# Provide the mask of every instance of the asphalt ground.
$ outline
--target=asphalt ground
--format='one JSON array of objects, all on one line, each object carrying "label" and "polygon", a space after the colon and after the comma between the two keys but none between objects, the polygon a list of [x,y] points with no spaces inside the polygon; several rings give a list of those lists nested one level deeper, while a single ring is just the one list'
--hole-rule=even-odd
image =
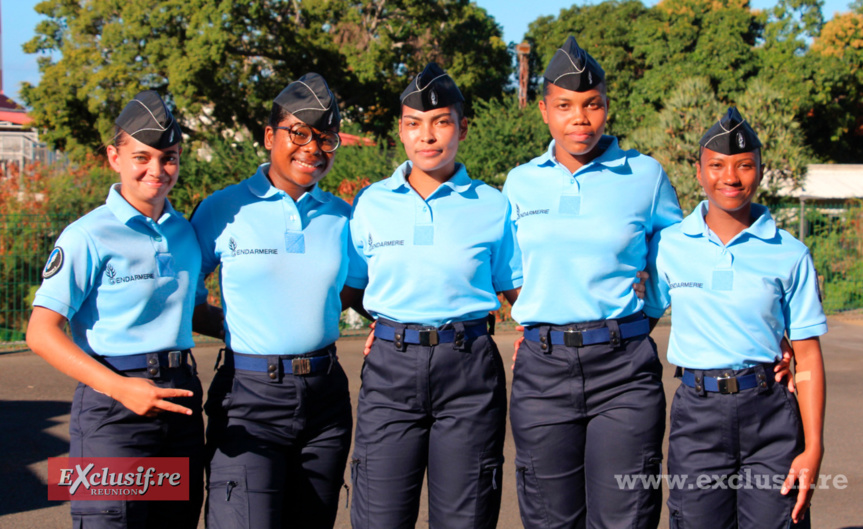
[{"label": "asphalt ground", "polygon": [[[68,425],[71,400],[76,383],[50,367],[32,352],[0,355],[0,481],[0,528],[8,529],[68,527],[70,523],[68,503],[47,501],[47,458],[66,456],[68,452]],[[828,400],[825,433],[826,451],[821,471],[828,486],[816,492],[813,502],[812,528],[843,529],[863,528],[863,410],[863,319],[842,319],[830,318],[830,331],[822,341],[827,370]],[[521,528],[516,495],[514,462],[514,444],[508,428],[505,450],[506,458],[499,529]],[[362,338],[345,338],[338,342],[339,357],[349,377],[355,410],[362,359]],[[196,348],[195,352],[204,388],[209,386],[218,346],[209,345]],[[500,333],[495,337],[506,365],[510,364],[516,333]],[[662,358],[667,345],[669,327],[660,325],[653,333]],[[673,379],[673,369],[666,364],[664,380],[669,402],[678,382]],[[349,528],[349,510],[341,504],[336,525],[340,529]],[[427,527],[427,509],[424,495],[417,527]],[[667,510],[664,506],[661,527],[667,527]]]}]

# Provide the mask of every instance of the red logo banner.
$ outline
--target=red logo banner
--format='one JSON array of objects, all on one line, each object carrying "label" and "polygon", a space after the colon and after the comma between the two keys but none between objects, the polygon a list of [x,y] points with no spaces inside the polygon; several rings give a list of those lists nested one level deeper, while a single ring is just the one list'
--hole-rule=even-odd
[{"label": "red logo banner", "polygon": [[84,500],[104,500],[109,499],[155,501],[187,501],[189,497],[189,458],[149,457],[111,458],[93,457],[91,458],[48,458],[48,500],[53,501]]}]

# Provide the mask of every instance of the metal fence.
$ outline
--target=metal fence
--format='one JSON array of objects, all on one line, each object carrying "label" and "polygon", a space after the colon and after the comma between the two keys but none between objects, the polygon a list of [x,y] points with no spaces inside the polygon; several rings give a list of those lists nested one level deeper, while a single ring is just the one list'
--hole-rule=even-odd
[{"label": "metal fence", "polygon": [[[799,238],[802,227],[806,244],[810,247],[820,278],[820,283],[825,311],[832,314],[863,315],[863,203],[832,203],[808,204],[802,209],[798,203],[780,205],[773,208],[773,213],[779,225]],[[32,215],[5,215],[0,212],[0,352],[26,349],[23,341],[33,296],[41,281],[41,271],[55,240],[66,225],[74,219],[64,216]],[[497,313],[498,321],[505,326],[510,323],[508,303]],[[212,279],[208,284],[213,290],[213,300],[217,299],[218,282]],[[345,321],[342,330],[347,334],[363,333],[363,330],[351,330]]]}]

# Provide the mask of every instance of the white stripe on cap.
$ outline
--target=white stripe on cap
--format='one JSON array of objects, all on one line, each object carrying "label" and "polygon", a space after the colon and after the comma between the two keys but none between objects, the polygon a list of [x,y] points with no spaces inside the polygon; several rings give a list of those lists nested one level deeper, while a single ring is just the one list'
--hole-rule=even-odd
[{"label": "white stripe on cap", "polygon": [[402,99],[405,99],[411,95],[415,93],[419,93],[423,91],[427,88],[431,86],[437,79],[444,77],[449,77],[448,73],[444,73],[434,78],[422,88],[419,88],[419,83],[417,83],[418,90],[413,91],[404,96]]},{"label": "white stripe on cap", "polygon": [[325,107],[316,94],[314,90],[312,90],[310,86],[303,82],[299,80],[295,82],[307,88],[307,89],[321,106],[319,109],[315,108],[308,108],[300,109],[294,112],[309,110],[322,111],[328,110],[328,107]]},{"label": "white stripe on cap", "polygon": [[743,120],[730,130],[726,130],[721,121],[718,123],[721,129],[722,128],[724,132],[718,133],[711,137],[706,141],[704,143],[705,146],[715,139],[723,135],[729,134],[742,125],[747,121]]}]

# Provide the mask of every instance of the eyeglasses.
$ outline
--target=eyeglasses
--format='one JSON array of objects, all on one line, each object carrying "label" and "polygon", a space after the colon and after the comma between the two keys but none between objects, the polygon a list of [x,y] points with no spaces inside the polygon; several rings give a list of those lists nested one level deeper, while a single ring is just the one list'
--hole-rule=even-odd
[{"label": "eyeglasses", "polygon": [[318,141],[322,151],[328,153],[334,152],[340,146],[340,136],[336,133],[327,131],[319,133],[315,133],[308,125],[295,125],[292,127],[274,127],[274,129],[283,130],[288,132],[291,142],[299,146],[303,146],[308,144],[314,139]]}]

